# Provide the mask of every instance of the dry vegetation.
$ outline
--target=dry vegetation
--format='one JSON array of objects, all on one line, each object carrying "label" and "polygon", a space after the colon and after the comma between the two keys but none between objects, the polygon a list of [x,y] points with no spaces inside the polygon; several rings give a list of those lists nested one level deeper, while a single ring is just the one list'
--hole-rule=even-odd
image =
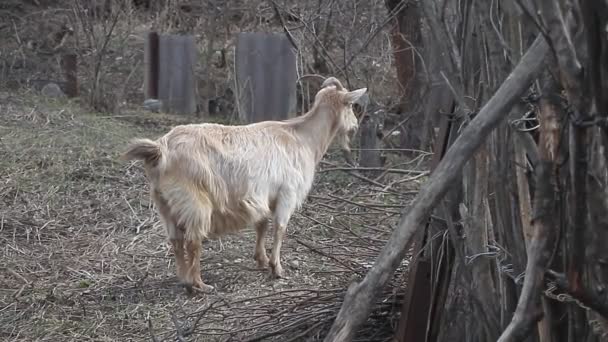
[{"label": "dry vegetation", "polygon": [[[212,0],[199,2],[181,1],[152,2],[149,10],[133,5],[136,1],[97,0],[93,1],[72,0],[52,1],[48,0],[26,1],[9,0],[0,5],[0,34],[2,41],[0,60],[0,87],[39,89],[50,80],[62,81],[60,55],[71,51],[77,54],[82,96],[96,110],[118,113],[125,103],[140,104],[143,100],[143,72],[144,42],[149,31],[154,30],[164,34],[194,34],[198,57],[195,69],[201,111],[205,112],[209,100],[220,102],[225,106],[218,114],[230,116],[234,107],[234,48],[238,32],[262,31],[283,32],[282,23],[271,4],[276,4],[283,20],[290,28],[290,33],[298,49],[298,65],[300,73],[317,72],[324,75],[333,75],[344,80],[348,88],[367,86],[372,97],[390,107],[398,91],[395,80],[390,43],[389,21],[383,0],[346,2],[336,1],[257,1],[235,0],[227,2]],[[306,96],[315,90],[307,89]]]},{"label": "dry vegetation", "polygon": [[[337,169],[331,157],[325,161],[310,198],[303,209],[292,220],[283,256],[289,279],[272,281],[265,271],[256,270],[252,259],[254,239],[253,231],[206,244],[203,257],[203,276],[218,289],[211,295],[188,296],[176,283],[173,273],[173,258],[157,216],[151,209],[141,165],[117,163],[117,156],[126,141],[134,135],[155,136],[178,122],[179,118],[133,112],[120,118],[86,113],[73,103],[51,102],[28,94],[2,93],[1,145],[0,230],[3,263],[0,275],[0,335],[9,340],[142,340],[154,335],[158,341],[189,335],[196,336],[196,340],[298,340],[323,335],[337,311],[347,285],[370,266],[395,222],[398,208],[409,200],[425,174],[417,171],[426,158],[425,153],[403,165],[393,165],[399,176],[375,175],[375,181],[357,172],[359,180]],[[394,309],[401,301],[401,287],[382,296],[373,318],[362,334],[369,340],[383,340],[391,336],[397,316]],[[404,178],[415,178],[383,189],[371,184]],[[402,282],[400,272],[395,281]]]},{"label": "dry vegetation", "polygon": [[[271,280],[266,271],[256,270],[253,259],[254,231],[205,243],[202,263],[204,280],[217,288],[213,294],[190,296],[175,284],[173,257],[156,213],[152,209],[141,165],[120,163],[116,156],[133,136],[157,137],[176,124],[201,120],[140,111],[142,80],[143,40],[150,27],[165,32],[212,32],[196,35],[200,55],[215,58],[225,52],[228,66],[218,69],[209,62],[197,66],[198,78],[214,80],[199,85],[200,101],[221,97],[232,85],[232,51],[235,32],[242,30],[282,30],[268,4],[234,1],[228,10],[197,18],[198,7],[188,13],[171,11],[176,5],[147,12],[132,7],[114,8],[105,19],[86,17],[81,1],[9,1],[0,6],[0,89],[0,178],[0,336],[1,340],[100,341],[154,340],[239,341],[297,341],[322,339],[339,309],[348,284],[365,274],[396,224],[400,208],[409,203],[425,176],[429,153],[415,151],[409,159],[387,153],[387,171],[349,169],[333,152],[323,160],[313,191],[305,205],[291,220],[282,256],[288,279]],[[318,7],[278,4],[282,10],[290,10],[302,17],[302,27],[292,32],[305,59],[301,63],[357,84],[371,84],[370,92],[390,98],[391,71],[386,32],[382,28],[385,13],[381,0]],[[372,317],[361,331],[361,341],[386,341],[392,337],[402,299],[404,262],[388,291],[380,296]],[[37,91],[49,80],[61,80],[59,57],[65,50],[78,52],[81,97],[74,100],[42,98]],[[333,27],[315,19],[329,16],[339,19]],[[351,28],[342,40],[333,40],[343,27]],[[344,15],[355,10],[357,21]],[[337,55],[348,44],[348,55]],[[222,120],[229,120],[231,112],[223,112]],[[61,36],[66,26],[73,32]],[[323,46],[323,51],[312,51],[314,46]]]}]

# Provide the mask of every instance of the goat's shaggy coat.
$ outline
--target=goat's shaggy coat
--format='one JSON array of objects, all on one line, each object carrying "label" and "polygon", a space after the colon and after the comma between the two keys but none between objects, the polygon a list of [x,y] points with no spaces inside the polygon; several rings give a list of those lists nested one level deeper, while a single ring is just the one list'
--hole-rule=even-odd
[{"label": "goat's shaggy coat", "polygon": [[[366,92],[365,88],[349,92],[334,78],[328,78],[316,96],[312,109],[302,116],[283,121],[267,121],[247,125],[229,126],[208,123],[177,126],[159,140],[135,139],[122,158],[143,160],[147,176],[151,184],[151,194],[175,251],[178,277],[187,285],[205,289],[212,288],[202,282],[200,275],[200,243],[205,239],[213,239],[229,233],[234,233],[252,224],[258,232],[254,257],[261,268],[270,264],[273,275],[280,277],[283,273],[280,261],[280,247],[290,216],[304,201],[312,186],[316,166],[337,135],[344,150],[348,150],[348,135],[357,128],[357,120],[352,111],[352,103]],[[273,219],[275,231],[270,261],[264,248],[264,241],[269,218]]]}]

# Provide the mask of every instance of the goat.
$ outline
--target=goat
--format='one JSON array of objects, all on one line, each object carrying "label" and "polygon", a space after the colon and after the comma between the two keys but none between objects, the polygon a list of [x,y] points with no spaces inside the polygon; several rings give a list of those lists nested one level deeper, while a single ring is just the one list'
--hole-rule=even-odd
[{"label": "goat", "polygon": [[[302,205],[312,186],[316,168],[335,137],[339,138],[342,149],[349,152],[349,134],[358,129],[358,122],[351,105],[367,92],[367,87],[349,92],[335,77],[328,77],[316,94],[312,108],[304,115],[281,121],[266,121],[243,125],[228,126],[214,123],[192,124],[175,126],[165,135],[155,141],[148,139],[134,139],[120,159],[127,160],[142,160],[153,200],[174,250],[178,280],[190,290],[208,291],[214,288],[202,281],[200,269],[201,243],[206,239],[215,239],[229,233],[236,233],[248,226],[255,226],[256,240],[254,255],[258,268],[269,268],[272,276],[279,278],[285,276],[280,260],[281,246],[291,215]],[[270,259],[266,253],[264,243],[270,219],[274,222],[274,236]]]}]

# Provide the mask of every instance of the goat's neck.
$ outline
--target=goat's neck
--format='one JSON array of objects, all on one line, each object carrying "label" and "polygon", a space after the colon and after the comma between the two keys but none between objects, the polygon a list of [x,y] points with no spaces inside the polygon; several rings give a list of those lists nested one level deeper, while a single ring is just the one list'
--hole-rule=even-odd
[{"label": "goat's neck", "polygon": [[318,163],[327,151],[337,131],[337,117],[331,111],[331,109],[325,106],[315,106],[307,113],[301,117],[295,128],[302,139],[303,143],[307,145],[315,155],[315,163]]}]

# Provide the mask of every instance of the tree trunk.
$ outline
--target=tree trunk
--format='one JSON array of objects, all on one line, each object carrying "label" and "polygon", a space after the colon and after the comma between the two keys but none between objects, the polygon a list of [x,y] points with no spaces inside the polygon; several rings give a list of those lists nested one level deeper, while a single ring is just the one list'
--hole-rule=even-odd
[{"label": "tree trunk", "polygon": [[401,128],[400,144],[402,148],[418,148],[422,140],[424,123],[422,107],[421,91],[422,79],[424,73],[422,59],[421,13],[418,0],[385,0],[385,4],[389,12],[395,12],[395,17],[391,30],[391,34],[396,71],[401,96],[399,100],[399,111],[402,116],[412,116]]}]

